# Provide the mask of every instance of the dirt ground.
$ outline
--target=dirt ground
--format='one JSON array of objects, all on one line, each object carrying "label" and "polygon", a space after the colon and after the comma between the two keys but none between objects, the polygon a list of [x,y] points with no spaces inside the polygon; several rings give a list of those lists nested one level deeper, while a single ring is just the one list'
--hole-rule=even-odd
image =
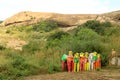
[{"label": "dirt ground", "polygon": [[120,69],[116,70],[107,70],[93,71],[85,71],[77,72],[73,72],[67,73],[69,72],[63,72],[52,74],[38,75],[27,77],[23,80],[120,80]]}]

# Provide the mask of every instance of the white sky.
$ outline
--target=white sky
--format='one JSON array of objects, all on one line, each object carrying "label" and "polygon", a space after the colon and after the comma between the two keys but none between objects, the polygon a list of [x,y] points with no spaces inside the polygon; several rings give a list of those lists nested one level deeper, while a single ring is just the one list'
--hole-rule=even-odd
[{"label": "white sky", "polygon": [[71,14],[83,14],[81,13],[85,14],[89,13],[91,14],[100,13],[104,13],[112,11],[120,10],[120,0],[0,0],[0,20],[3,20],[13,15],[14,14],[15,14],[22,11],[26,11],[41,12],[54,12],[58,13]]}]

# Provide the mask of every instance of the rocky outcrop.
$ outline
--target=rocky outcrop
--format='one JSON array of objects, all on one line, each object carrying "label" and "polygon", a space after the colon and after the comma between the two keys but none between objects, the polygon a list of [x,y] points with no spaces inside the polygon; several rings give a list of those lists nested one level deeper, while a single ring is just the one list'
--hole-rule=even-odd
[{"label": "rocky outcrop", "polygon": [[107,21],[113,22],[116,23],[120,22],[120,11],[110,12],[112,13],[98,14],[64,14],[52,13],[36,12],[27,11],[23,11],[23,12],[18,13],[10,17],[4,21],[3,20],[2,26],[22,26],[34,24],[40,22],[42,20],[47,20],[45,19],[53,20],[60,23],[64,23],[69,26],[73,26],[84,23],[85,22],[89,20],[98,20],[102,22]]},{"label": "rocky outcrop", "polygon": [[40,22],[42,20],[47,20],[45,19],[53,20],[60,23],[64,23],[70,26],[71,26],[83,23],[87,21],[88,20],[92,20],[96,18],[98,16],[95,14],[64,14],[50,13],[36,12],[25,11],[23,12],[18,13],[7,19],[1,24],[4,26],[17,26],[24,25],[28,25]]}]

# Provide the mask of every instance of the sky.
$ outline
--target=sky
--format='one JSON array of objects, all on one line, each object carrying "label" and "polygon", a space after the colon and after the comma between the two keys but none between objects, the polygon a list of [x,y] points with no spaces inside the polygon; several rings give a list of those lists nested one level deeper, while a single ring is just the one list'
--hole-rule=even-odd
[{"label": "sky", "polygon": [[0,20],[4,20],[17,13],[22,11],[26,11],[41,12],[53,12],[57,13],[70,14],[97,14],[109,12],[113,11],[120,10],[120,0],[0,0]]}]

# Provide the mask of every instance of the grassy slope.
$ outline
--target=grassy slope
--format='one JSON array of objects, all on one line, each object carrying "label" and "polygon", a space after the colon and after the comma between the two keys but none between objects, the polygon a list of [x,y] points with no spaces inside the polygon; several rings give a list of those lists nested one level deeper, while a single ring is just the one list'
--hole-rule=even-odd
[{"label": "grassy slope", "polygon": [[[23,51],[15,50],[12,48],[14,48],[18,46],[17,45],[14,47],[11,44],[11,47],[12,49],[8,49],[2,50],[0,52],[0,73],[1,71],[0,75],[1,79],[6,79],[7,76],[7,80],[12,79],[17,79],[20,77],[36,74],[43,73],[52,73],[55,71],[60,71],[61,64],[60,59],[61,59],[61,55],[67,51],[61,50],[61,48],[55,47],[47,50],[44,48],[46,44],[46,39],[48,36],[56,31],[58,31],[58,29],[52,31],[47,33],[43,31],[37,32],[33,31],[29,31],[31,30],[31,26],[26,26],[28,27],[16,27],[0,28],[0,42],[2,46],[7,46],[7,44],[10,40],[14,40],[12,43],[12,44],[18,44],[20,41],[25,41],[25,44],[20,43],[21,44],[20,48],[21,47],[26,44],[30,43],[34,43],[34,41],[36,45],[32,44],[30,45],[31,47],[27,46],[25,47]],[[109,53],[112,47],[116,48],[118,53],[119,52],[120,52],[119,48],[120,46],[119,40],[120,40],[119,34],[119,30],[120,28],[116,27],[112,27],[114,28],[109,28],[109,31],[106,31],[107,35],[112,34],[114,35],[110,36],[103,36],[103,38],[100,38],[103,40],[105,47],[105,48],[107,52],[105,53]],[[32,48],[33,49],[33,47],[39,47],[39,50],[32,52],[31,52],[32,50],[30,50],[32,46]],[[16,43],[14,41],[18,41]]]},{"label": "grassy slope", "polygon": [[[45,45],[46,40],[45,42],[47,36],[57,30],[55,30],[51,32],[46,33],[41,31],[41,32],[30,31],[30,32],[25,30],[28,30],[32,27],[30,26],[25,27],[27,28],[21,27],[15,28],[17,27],[0,28],[0,42],[2,46],[8,47],[10,47],[4,50],[0,50],[0,73],[0,78],[3,79],[11,80],[14,79],[18,79],[20,77],[32,74],[43,73],[52,73],[53,69],[52,66],[57,65],[55,66],[60,66],[56,64],[53,65],[53,62],[56,63],[60,63],[60,55],[58,54],[53,54],[57,51],[54,52],[50,49],[46,51],[46,49],[43,49]],[[29,44],[30,41],[33,41],[33,44],[35,40],[35,43],[36,45],[31,45],[32,48],[37,47],[41,49],[38,51],[32,52],[32,50],[29,51],[29,47],[26,47],[24,51],[19,51],[22,49],[20,48],[20,50],[15,50],[18,44],[20,44],[19,48],[20,47],[21,47],[26,44]],[[58,61],[55,62],[54,61],[55,56],[57,58],[56,56],[58,56]],[[6,44],[10,43],[8,42],[11,41],[11,45],[9,46]],[[46,55],[46,54],[50,57],[45,60],[46,56]],[[21,41],[26,43],[24,43],[22,44]],[[36,43],[37,41],[39,43],[37,44]],[[49,61],[52,62],[52,63],[49,63]],[[51,66],[46,66],[49,65]],[[10,71],[10,75],[9,73]]]}]

